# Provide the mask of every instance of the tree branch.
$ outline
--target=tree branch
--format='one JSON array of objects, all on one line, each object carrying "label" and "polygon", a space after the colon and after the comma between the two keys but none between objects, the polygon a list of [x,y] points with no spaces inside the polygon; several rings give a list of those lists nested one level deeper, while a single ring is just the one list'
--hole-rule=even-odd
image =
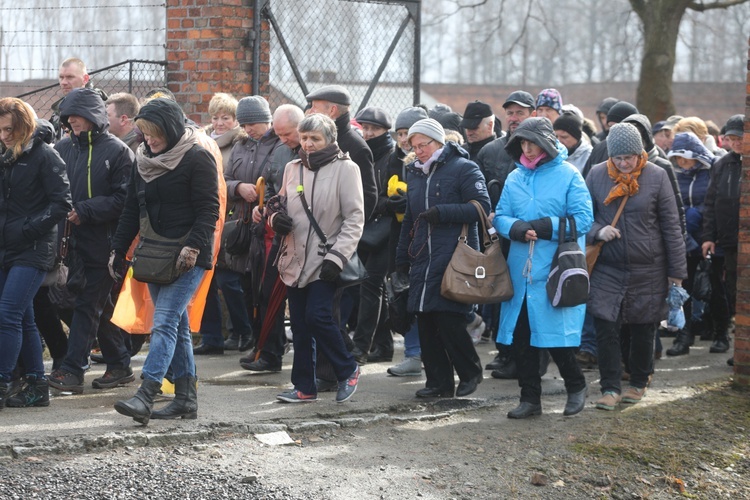
[{"label": "tree branch", "polygon": [[646,4],[645,0],[628,0],[633,10],[639,17],[643,19],[646,14]]},{"label": "tree branch", "polygon": [[[742,4],[747,2],[749,0],[718,0],[707,4],[700,1],[695,1],[689,4],[688,8],[699,12],[703,12],[708,10],[717,9],[725,9],[734,6]],[[631,4],[632,3],[637,0],[631,0]]]}]

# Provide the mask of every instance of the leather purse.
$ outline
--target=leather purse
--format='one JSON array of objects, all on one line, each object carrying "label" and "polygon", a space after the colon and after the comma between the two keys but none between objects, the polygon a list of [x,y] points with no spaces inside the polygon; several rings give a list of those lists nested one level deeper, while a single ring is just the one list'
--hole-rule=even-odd
[{"label": "leather purse", "polygon": [[381,215],[365,224],[362,235],[359,242],[359,246],[362,250],[370,252],[380,250],[388,243],[390,237],[392,217],[388,215]]},{"label": "leather purse", "polygon": [[480,304],[497,303],[509,300],[513,295],[513,288],[507,264],[503,255],[499,238],[494,229],[490,232],[487,226],[486,215],[480,204],[476,200],[471,200],[478,213],[481,226],[480,236],[481,242],[481,250],[475,250],[467,244],[468,224],[464,224],[452,257],[444,273],[441,285],[441,295],[445,298],[456,302],[468,304]]},{"label": "leather purse", "polygon": [[226,221],[222,233],[222,246],[227,253],[231,255],[243,255],[248,253],[252,238],[251,224],[252,222],[250,211],[248,204],[244,200],[238,203],[237,216],[236,218]]},{"label": "leather purse", "polygon": [[[597,260],[601,252],[602,247],[605,241],[601,240],[586,246],[586,257],[587,269],[590,277]],[[629,196],[630,195],[626,195],[620,204],[611,224],[611,226],[615,227],[623,210]]]}]

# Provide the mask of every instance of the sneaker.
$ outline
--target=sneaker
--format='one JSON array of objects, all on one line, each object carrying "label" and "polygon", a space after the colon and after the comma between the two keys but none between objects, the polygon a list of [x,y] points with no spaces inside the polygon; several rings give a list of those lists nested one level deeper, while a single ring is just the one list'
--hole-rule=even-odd
[{"label": "sneaker", "polygon": [[473,321],[467,325],[466,329],[472,339],[473,344],[476,345],[481,341],[482,335],[486,328],[486,326],[480,315],[475,313]]},{"label": "sneaker", "polygon": [[49,387],[46,379],[37,379],[37,377],[27,377],[24,385],[21,391],[6,400],[6,406],[19,408],[26,407],[44,407],[49,406]]},{"label": "sneaker", "polygon": [[288,403],[298,403],[313,402],[317,400],[317,395],[308,395],[301,392],[295,389],[284,392],[276,396],[277,400]]},{"label": "sneaker", "polygon": [[622,395],[622,402],[629,404],[635,404],[641,401],[644,396],[645,396],[646,388],[638,388],[630,386]]},{"label": "sneaker", "polygon": [[124,368],[116,368],[111,370],[107,370],[102,377],[97,378],[92,381],[92,387],[96,389],[105,389],[114,388],[118,386],[127,384],[134,381],[135,379],[132,369],[129,366]]},{"label": "sneaker", "polygon": [[52,372],[47,379],[48,385],[62,392],[70,392],[76,394],[83,394],[83,376],[78,376],[63,369],[59,369]]},{"label": "sneaker", "polygon": [[387,374],[398,377],[420,376],[422,372],[422,364],[420,355],[415,357],[407,357],[400,363],[387,369]]},{"label": "sneaker", "polygon": [[619,403],[621,402],[621,396],[613,391],[606,391],[603,395],[596,403],[596,408],[601,410],[614,411]]},{"label": "sneaker", "polygon": [[360,369],[358,365],[357,367],[350,377],[346,381],[339,382],[338,387],[336,398],[336,403],[342,403],[348,400],[353,396],[356,391],[360,373]]}]

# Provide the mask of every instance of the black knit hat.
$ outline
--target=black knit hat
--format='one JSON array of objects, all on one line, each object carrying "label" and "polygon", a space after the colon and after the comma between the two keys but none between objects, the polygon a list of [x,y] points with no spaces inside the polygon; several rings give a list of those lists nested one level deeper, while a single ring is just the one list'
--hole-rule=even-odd
[{"label": "black knit hat", "polygon": [[579,116],[574,113],[568,113],[566,112],[559,116],[555,121],[553,125],[554,130],[561,130],[566,132],[579,141],[581,140],[583,131],[582,128],[583,123]]},{"label": "black knit hat", "polygon": [[139,113],[133,120],[137,122],[140,119],[144,119],[156,125],[163,130],[168,144],[165,151],[170,149],[176,145],[182,137],[185,132],[185,121],[184,112],[176,102],[167,98],[156,98],[148,102],[141,108]]},{"label": "black knit hat", "polygon": [[607,123],[612,122],[619,123],[629,116],[633,114],[638,114],[638,109],[634,105],[625,101],[619,101],[613,105],[607,113]]}]

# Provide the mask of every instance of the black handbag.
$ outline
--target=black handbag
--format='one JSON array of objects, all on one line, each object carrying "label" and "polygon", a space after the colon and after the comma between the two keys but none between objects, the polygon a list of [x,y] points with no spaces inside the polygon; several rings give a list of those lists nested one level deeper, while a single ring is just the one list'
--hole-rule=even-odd
[{"label": "black handbag", "polygon": [[386,215],[381,215],[373,220],[365,224],[362,235],[359,242],[359,248],[369,252],[380,250],[388,243],[391,230],[392,216]]},{"label": "black handbag", "polygon": [[[361,284],[364,280],[368,278],[368,274],[364,264],[359,257],[356,250],[347,261],[339,275],[336,283],[338,288],[344,288]],[[304,187],[299,192],[302,204],[313,228],[317,234],[327,252],[331,248],[327,238],[315,219],[306,200],[304,192]],[[300,184],[303,177],[303,166],[300,164]]]},{"label": "black handbag", "polygon": [[225,222],[222,234],[222,246],[227,253],[231,255],[243,255],[248,253],[253,234],[251,230],[252,222],[248,203],[241,201],[237,213],[237,218]]},{"label": "black handbag", "polygon": [[397,271],[390,274],[387,279],[385,286],[388,309],[388,322],[390,330],[403,335],[407,333],[411,328],[415,315],[408,312],[409,275]]},{"label": "black handbag", "polygon": [[546,289],[551,304],[555,307],[571,307],[581,305],[587,302],[589,294],[589,278],[586,254],[578,244],[575,219],[570,217],[570,225],[571,241],[565,241],[565,217],[559,217],[559,245],[551,264]]}]

